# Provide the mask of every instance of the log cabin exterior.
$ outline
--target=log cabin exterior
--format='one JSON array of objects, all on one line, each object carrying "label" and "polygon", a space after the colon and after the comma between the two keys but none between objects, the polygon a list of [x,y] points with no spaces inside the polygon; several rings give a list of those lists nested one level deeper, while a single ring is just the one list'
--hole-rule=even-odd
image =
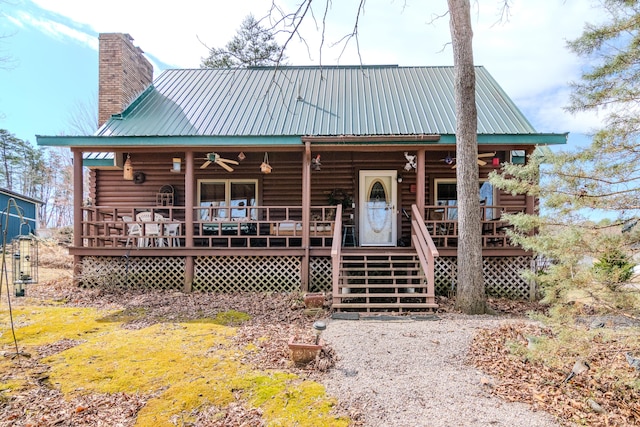
[{"label": "log cabin exterior", "polygon": [[[135,49],[128,34],[101,34],[100,114],[106,122],[91,136],[37,136],[39,146],[70,146],[75,161],[74,242],[69,252],[74,255],[79,279],[90,287],[106,283],[191,291],[330,291],[335,309],[374,310],[416,310],[436,307],[435,295],[455,288],[457,247],[454,92],[452,67],[345,66],[166,70],[154,82],[146,81],[149,70],[141,51]],[[511,244],[506,233],[507,224],[500,219],[503,212],[535,212],[536,200],[526,196],[516,196],[493,189],[486,176],[505,162],[524,162],[537,146],[566,143],[566,134],[539,134],[483,67],[477,67],[478,142],[485,281],[488,293],[529,299],[533,291],[519,273],[533,266],[532,254]],[[110,114],[102,87],[111,87],[113,65],[106,64],[121,51],[127,52],[135,64],[116,59],[127,78],[140,86],[141,94],[120,102]],[[90,168],[89,188],[83,188],[82,164]],[[142,63],[142,78],[132,79],[132,69]]]}]

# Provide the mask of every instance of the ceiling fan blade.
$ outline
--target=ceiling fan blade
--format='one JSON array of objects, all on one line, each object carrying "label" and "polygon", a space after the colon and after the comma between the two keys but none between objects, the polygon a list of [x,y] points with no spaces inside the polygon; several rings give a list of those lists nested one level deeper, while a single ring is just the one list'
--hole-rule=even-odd
[{"label": "ceiling fan blade", "polygon": [[229,166],[225,163],[221,161],[217,161],[216,163],[229,172],[233,172],[234,169]]},{"label": "ceiling fan blade", "polygon": [[204,169],[209,166],[212,162],[208,160],[199,168]]},{"label": "ceiling fan blade", "polygon": [[496,152],[492,152],[490,153],[486,153],[478,154],[479,159],[480,158],[485,157],[494,157],[496,154]]},{"label": "ceiling fan blade", "polygon": [[239,162],[235,160],[222,158],[218,158],[218,163],[222,162],[230,164],[239,165]]},{"label": "ceiling fan blade", "polygon": [[484,166],[488,163],[486,161],[479,159],[477,160],[478,164],[478,165],[483,166]]}]

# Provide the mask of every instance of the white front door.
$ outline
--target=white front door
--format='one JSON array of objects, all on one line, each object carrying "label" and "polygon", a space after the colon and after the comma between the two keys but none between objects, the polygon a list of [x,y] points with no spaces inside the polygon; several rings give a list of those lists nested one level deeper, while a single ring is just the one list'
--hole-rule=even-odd
[{"label": "white front door", "polygon": [[397,170],[384,170],[382,171],[360,171],[359,188],[359,223],[360,245],[365,246],[395,246],[397,239],[397,222],[396,218],[397,208]]}]

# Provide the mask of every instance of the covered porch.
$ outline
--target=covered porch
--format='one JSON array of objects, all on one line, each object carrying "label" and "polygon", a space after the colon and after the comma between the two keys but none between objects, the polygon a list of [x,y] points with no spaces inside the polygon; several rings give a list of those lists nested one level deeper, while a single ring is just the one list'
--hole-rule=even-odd
[{"label": "covered porch", "polygon": [[[451,151],[429,143],[382,137],[363,145],[361,141],[330,142],[325,138],[302,137],[302,145],[270,148],[273,170],[270,174],[258,173],[264,152],[262,147],[243,146],[245,159],[233,165],[233,171],[207,165],[207,152],[195,146],[176,153],[175,147],[155,147],[154,152],[138,147],[125,153],[120,146],[114,155],[133,159],[133,170],[144,172],[144,181],[139,183],[123,180],[121,167],[93,167],[86,203],[82,181],[75,182],[75,206],[74,243],[69,252],[75,256],[80,281],[94,284],[108,276],[129,286],[143,286],[151,281],[156,288],[212,292],[259,291],[321,291],[333,293],[336,306],[347,303],[356,294],[364,292],[368,306],[383,297],[401,305],[408,289],[412,293],[405,309],[435,307],[435,292],[446,293],[454,286],[458,235],[454,169],[442,159]],[[509,281],[519,274],[508,266],[511,259],[531,256],[510,242],[502,212],[533,212],[534,200],[493,192],[481,207],[483,254],[499,276],[507,268]],[[353,277],[367,274],[355,259],[380,256],[387,257],[383,263],[370,263],[370,271],[404,263],[409,267],[387,268],[408,280],[372,281],[360,286]],[[379,207],[387,233],[384,241],[367,241],[366,226],[373,219],[368,207]],[[511,154],[512,146],[489,146],[482,149],[501,161]],[[223,158],[237,158],[238,147],[215,147]],[[75,165],[81,165],[87,149],[72,148]],[[383,189],[382,206],[370,193],[376,184]],[[496,167],[487,161],[481,171],[481,177]],[[408,168],[407,153],[415,158],[415,165]],[[181,162],[177,171],[169,167],[176,158]],[[518,296],[529,296],[521,283]],[[425,135],[416,139],[430,141]],[[314,161],[322,158],[319,168]],[[496,279],[498,286],[506,280]]]}]

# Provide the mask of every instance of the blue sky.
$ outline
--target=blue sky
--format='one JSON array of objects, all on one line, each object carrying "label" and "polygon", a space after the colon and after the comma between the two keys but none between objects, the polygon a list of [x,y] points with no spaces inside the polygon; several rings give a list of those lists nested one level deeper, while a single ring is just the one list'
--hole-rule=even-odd
[{"label": "blue sky", "polygon": [[[0,0],[0,57],[8,56],[13,59],[0,65],[0,126],[20,138],[35,143],[35,135],[58,135],[71,133],[70,116],[79,109],[78,104],[87,105],[97,99],[98,56],[98,33],[103,32],[124,32],[130,34],[154,65],[156,75],[167,68],[196,68],[207,51],[205,45],[221,47],[229,41],[245,16],[252,12],[258,19],[266,15],[270,0],[237,0],[233,2],[190,0],[175,2],[132,0]],[[499,0],[481,0],[473,3],[474,55],[476,64],[485,66],[540,132],[570,132],[570,144],[584,143],[584,136],[599,122],[595,114],[570,115],[564,111],[569,95],[568,83],[579,78],[582,63],[565,48],[565,41],[579,36],[585,23],[598,20],[600,13],[584,0],[514,0],[508,21],[498,22]],[[322,64],[356,64],[361,59],[366,64],[431,65],[452,65],[448,17],[434,19],[446,11],[446,0],[368,0],[359,24],[359,55],[352,40],[346,47],[339,40],[353,29],[357,0],[335,0],[329,14]],[[287,51],[290,65],[319,64],[320,33],[310,19],[302,29],[308,47],[295,38]],[[287,0],[280,2],[285,8],[295,5],[296,1]],[[323,14],[320,10],[315,10],[317,18]]]}]

